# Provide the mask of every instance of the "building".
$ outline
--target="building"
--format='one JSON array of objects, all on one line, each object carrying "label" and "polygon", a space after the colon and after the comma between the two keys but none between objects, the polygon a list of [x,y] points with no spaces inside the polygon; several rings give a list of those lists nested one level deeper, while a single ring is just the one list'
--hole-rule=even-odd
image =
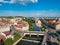
[{"label": "building", "polygon": [[22,20],[22,18],[15,18],[11,19],[12,24],[13,23],[17,23],[17,22]]},{"label": "building", "polygon": [[0,32],[10,31],[10,26],[2,26],[4,27],[0,27]]},{"label": "building", "polygon": [[35,21],[35,22],[38,27],[42,27],[41,21],[39,20]]},{"label": "building", "polygon": [[27,23],[22,22],[22,23],[15,25],[14,26],[14,27],[16,30],[27,31],[29,30],[29,24]]},{"label": "building", "polygon": [[21,19],[13,19],[15,20],[12,27],[13,27],[15,31],[16,30],[19,31],[17,30],[22,31],[28,31],[29,30],[29,26],[28,22],[25,21]]},{"label": "building", "polygon": [[12,24],[11,19],[7,18],[0,18],[0,39],[3,39],[4,40],[11,37],[12,38],[14,37],[11,35],[10,28]]},{"label": "building", "polygon": [[14,39],[14,37],[12,36],[10,31],[4,31],[6,32],[1,32],[0,35],[0,40],[3,39],[4,41],[8,38],[10,38]]},{"label": "building", "polygon": [[56,30],[60,30],[60,24],[57,24],[56,26]]},{"label": "building", "polygon": [[56,30],[60,30],[60,18],[56,21],[57,20],[51,20],[47,22],[52,25]]},{"label": "building", "polygon": [[6,18],[0,18],[0,32],[10,31],[10,27],[12,23],[11,23],[10,19]]},{"label": "building", "polygon": [[[24,31],[28,31],[29,30],[29,26],[28,22],[27,22],[23,20],[21,19],[23,18],[14,18],[14,19],[2,18],[4,19],[0,18],[0,39],[3,39],[4,40],[8,38],[12,38],[13,40],[14,36],[11,34],[13,34],[12,31],[17,30],[15,31],[19,30]],[[12,25],[13,25],[13,26],[12,27]],[[14,28],[14,29],[13,30],[13,28]]]}]

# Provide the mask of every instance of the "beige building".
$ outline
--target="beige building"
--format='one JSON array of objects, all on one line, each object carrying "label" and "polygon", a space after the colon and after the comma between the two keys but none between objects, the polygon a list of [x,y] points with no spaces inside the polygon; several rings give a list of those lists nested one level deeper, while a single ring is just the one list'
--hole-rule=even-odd
[{"label": "beige building", "polygon": [[60,24],[57,24],[56,26],[56,30],[60,30]]},{"label": "beige building", "polygon": [[57,22],[59,24],[56,24],[56,30],[60,30],[60,17]]},{"label": "beige building", "polygon": [[0,32],[10,31],[10,26],[2,26],[4,27],[0,27]]}]

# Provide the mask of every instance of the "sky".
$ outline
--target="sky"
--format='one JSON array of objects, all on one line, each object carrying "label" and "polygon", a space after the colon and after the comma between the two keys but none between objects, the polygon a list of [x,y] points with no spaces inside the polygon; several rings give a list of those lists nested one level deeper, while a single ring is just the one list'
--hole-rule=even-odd
[{"label": "sky", "polygon": [[32,17],[60,17],[60,0],[0,0],[0,16],[19,16]]}]

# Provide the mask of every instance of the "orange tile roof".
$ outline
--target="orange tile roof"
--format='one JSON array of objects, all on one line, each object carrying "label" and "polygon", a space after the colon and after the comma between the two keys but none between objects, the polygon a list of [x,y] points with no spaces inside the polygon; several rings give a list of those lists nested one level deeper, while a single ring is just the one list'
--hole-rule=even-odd
[{"label": "orange tile roof", "polygon": [[11,24],[12,23],[10,19],[4,18],[1,20],[0,19],[0,24],[3,25],[3,23],[6,24]]},{"label": "orange tile roof", "polygon": [[22,25],[17,25],[14,27],[18,28],[22,28]]}]

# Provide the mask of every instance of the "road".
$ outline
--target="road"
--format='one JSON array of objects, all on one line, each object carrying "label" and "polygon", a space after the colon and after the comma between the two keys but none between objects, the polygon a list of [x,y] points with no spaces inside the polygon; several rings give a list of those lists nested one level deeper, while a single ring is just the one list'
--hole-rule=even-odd
[{"label": "road", "polygon": [[47,45],[51,45],[51,34],[50,36],[52,28],[53,27],[49,27],[51,26],[47,23],[43,22],[41,23],[46,26],[48,31],[46,34],[46,41]]}]

